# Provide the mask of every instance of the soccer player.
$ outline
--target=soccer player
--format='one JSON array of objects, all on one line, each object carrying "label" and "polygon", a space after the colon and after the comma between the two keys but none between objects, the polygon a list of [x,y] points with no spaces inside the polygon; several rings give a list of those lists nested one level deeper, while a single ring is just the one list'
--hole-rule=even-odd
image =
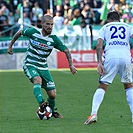
[{"label": "soccer player", "polygon": [[[108,85],[112,83],[116,75],[119,74],[122,82],[124,86],[128,105],[129,105],[132,115],[132,123],[133,121],[133,95],[132,76],[132,71],[131,58],[130,47],[129,43],[130,37],[133,38],[133,31],[132,27],[125,23],[121,22],[120,23],[120,18],[119,14],[115,11],[111,12],[109,12],[107,16],[107,21],[108,23],[106,24],[100,29],[98,38],[96,52],[97,50],[97,57],[98,63],[97,70],[100,75],[98,88],[94,94],[92,103],[92,107],[91,114],[88,118],[84,123],[86,125],[97,121],[97,116],[99,108],[104,98],[105,93],[108,87]],[[104,62],[102,62],[102,52],[104,41],[106,42],[105,48],[104,51]]]},{"label": "soccer player", "polygon": [[[53,24],[53,18],[49,15],[44,15],[42,19],[42,24],[41,22],[42,27],[41,29],[33,28],[29,28],[21,30],[20,30],[15,34],[10,43],[8,48],[8,52],[9,54],[13,54],[12,47],[15,42],[21,35],[26,36],[29,38],[29,45],[27,50],[25,60],[24,58],[23,69],[25,74],[34,85],[33,90],[34,95],[39,105],[41,113],[42,112],[44,112],[44,109],[47,103],[48,101],[48,103],[52,110],[52,116],[56,118],[63,118],[63,116],[59,113],[54,111],[56,94],[56,90],[54,81],[50,72],[48,69],[47,61],[47,57],[49,56],[52,51],[53,48],[55,48],[65,53],[66,57],[67,58],[71,73],[74,74],[77,72],[77,71],[73,64],[71,54],[69,50],[60,40],[56,35],[51,35]],[[41,88],[44,88],[48,96],[47,101],[47,102],[45,101],[41,91]],[[40,118],[41,120],[41,115]]]}]

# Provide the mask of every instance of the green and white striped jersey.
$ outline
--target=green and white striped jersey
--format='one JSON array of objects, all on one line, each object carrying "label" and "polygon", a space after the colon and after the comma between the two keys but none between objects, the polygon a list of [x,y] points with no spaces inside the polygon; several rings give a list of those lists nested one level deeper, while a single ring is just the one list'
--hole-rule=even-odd
[{"label": "green and white striped jersey", "polygon": [[23,30],[22,31],[22,35],[29,37],[29,45],[27,49],[26,56],[24,60],[24,65],[34,66],[35,67],[41,70],[46,70],[48,69],[47,62],[47,58],[50,54],[52,52],[53,48],[55,48],[61,51],[64,51],[67,47],[64,45],[63,44],[60,40],[56,35],[51,35],[44,37],[42,34],[41,30],[39,29],[32,28],[28,28]]}]

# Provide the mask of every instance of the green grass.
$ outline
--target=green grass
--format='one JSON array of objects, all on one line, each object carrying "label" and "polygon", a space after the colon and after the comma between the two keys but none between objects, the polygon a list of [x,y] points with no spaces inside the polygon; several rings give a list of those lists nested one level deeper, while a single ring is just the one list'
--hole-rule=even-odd
[{"label": "green grass", "polygon": [[[91,109],[91,104],[93,95],[97,87],[98,83],[98,79],[99,75],[97,74],[96,70],[91,70],[93,71],[87,70],[83,71],[79,70],[77,74],[73,75],[68,71],[51,71],[56,84],[57,90],[56,106],[58,109],[58,111],[64,115],[64,119],[58,119],[52,118],[49,120],[40,120],[37,118],[35,113],[38,107],[38,105],[33,95],[32,85],[22,72],[0,72],[0,133],[114,133],[133,133],[133,126],[131,123],[131,114],[129,108],[127,104],[124,90],[123,86],[120,82],[119,76],[116,77],[112,85],[110,85],[105,96],[105,98],[100,108],[98,115],[98,121],[96,124],[86,125],[83,124],[87,117],[90,113]],[[42,90],[46,98],[45,91]]]}]

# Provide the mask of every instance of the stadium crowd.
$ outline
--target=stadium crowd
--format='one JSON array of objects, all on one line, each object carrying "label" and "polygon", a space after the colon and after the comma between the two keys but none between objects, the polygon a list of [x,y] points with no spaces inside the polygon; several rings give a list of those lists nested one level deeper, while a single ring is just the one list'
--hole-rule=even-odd
[{"label": "stadium crowd", "polygon": [[[102,25],[105,23],[106,19],[106,13],[110,11],[115,10],[119,12],[122,18],[121,22],[122,21],[123,21],[127,23],[132,23],[133,21],[133,7],[131,3],[126,0],[52,0],[52,11],[51,8],[50,0],[0,0],[0,36],[13,36],[20,27],[20,26],[24,21],[24,27],[31,25],[35,26],[40,27],[41,17],[46,14],[49,14],[54,17],[54,24],[59,28],[63,25],[79,25],[84,28],[87,25]],[[21,7],[23,7],[23,19],[22,21],[21,14]]]}]

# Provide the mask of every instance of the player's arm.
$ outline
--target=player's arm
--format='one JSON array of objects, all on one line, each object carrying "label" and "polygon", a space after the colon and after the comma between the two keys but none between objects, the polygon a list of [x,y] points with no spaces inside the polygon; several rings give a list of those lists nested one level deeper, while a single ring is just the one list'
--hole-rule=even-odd
[{"label": "player's arm", "polygon": [[100,37],[99,39],[98,37],[96,50],[97,54],[97,59],[98,63],[102,63],[102,57],[103,43],[104,42]]},{"label": "player's arm", "polygon": [[12,47],[15,42],[22,34],[22,30],[19,30],[13,37],[8,47],[8,52],[9,54],[13,54],[12,49]]},{"label": "player's arm", "polygon": [[77,71],[73,64],[71,54],[68,48],[67,48],[62,52],[64,52],[68,61],[69,67],[71,71],[72,74],[75,74]]},{"label": "player's arm", "polygon": [[102,75],[104,74],[104,68],[102,64],[102,58],[103,44],[104,43],[103,39],[99,38],[98,37],[96,50],[97,54],[97,59],[98,65],[97,69],[99,74]]}]

